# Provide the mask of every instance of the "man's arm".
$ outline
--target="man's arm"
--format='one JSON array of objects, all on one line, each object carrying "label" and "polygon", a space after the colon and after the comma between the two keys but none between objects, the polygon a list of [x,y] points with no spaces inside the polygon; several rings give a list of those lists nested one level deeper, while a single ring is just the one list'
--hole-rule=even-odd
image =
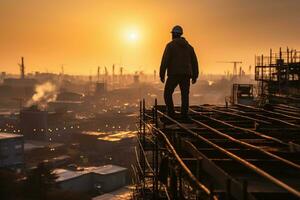
[{"label": "man's arm", "polygon": [[192,65],[192,82],[195,83],[199,75],[199,70],[197,57],[193,48],[192,49],[192,53],[191,57]]},{"label": "man's arm", "polygon": [[163,56],[161,61],[160,72],[160,78],[163,83],[165,78],[165,73],[168,67],[169,59],[169,46],[167,45],[164,51]]}]

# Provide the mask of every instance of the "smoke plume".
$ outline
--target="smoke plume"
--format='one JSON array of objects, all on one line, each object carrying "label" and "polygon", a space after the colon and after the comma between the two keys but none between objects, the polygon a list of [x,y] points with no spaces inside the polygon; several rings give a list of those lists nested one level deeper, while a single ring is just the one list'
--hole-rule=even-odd
[{"label": "smoke plume", "polygon": [[52,83],[48,81],[44,83],[36,85],[35,90],[35,92],[31,99],[27,102],[27,106],[37,105],[40,109],[44,109],[48,106],[47,105],[48,102],[56,100],[57,94],[57,86]]}]

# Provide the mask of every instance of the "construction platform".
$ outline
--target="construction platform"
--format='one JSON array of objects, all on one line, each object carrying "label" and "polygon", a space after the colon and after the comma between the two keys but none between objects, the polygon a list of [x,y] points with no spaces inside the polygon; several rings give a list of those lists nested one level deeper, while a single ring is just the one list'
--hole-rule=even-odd
[{"label": "construction platform", "polygon": [[[138,144],[136,148],[137,163],[134,167],[136,188],[134,193],[135,199],[175,199],[254,200],[287,200],[300,199],[300,108],[283,105],[276,105],[263,109],[239,104],[226,107],[209,105],[191,106],[189,112],[191,119],[185,121],[179,117],[170,118],[165,113],[166,107],[157,104],[146,109],[144,100],[141,105],[138,127]],[[180,111],[179,106],[175,110]]]},{"label": "construction platform", "polygon": [[274,53],[271,48],[269,55],[255,56],[255,80],[258,81],[258,92],[262,102],[267,101],[274,104],[275,103],[288,104],[294,106],[300,106],[300,51],[293,49],[287,48],[285,52],[280,48],[278,53]]}]

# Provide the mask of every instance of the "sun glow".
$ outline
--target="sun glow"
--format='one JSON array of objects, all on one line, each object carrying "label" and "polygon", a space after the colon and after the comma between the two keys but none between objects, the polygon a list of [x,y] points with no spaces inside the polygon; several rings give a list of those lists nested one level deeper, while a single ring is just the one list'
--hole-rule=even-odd
[{"label": "sun glow", "polygon": [[137,40],[137,35],[134,31],[133,33],[130,33],[129,38],[131,40]]},{"label": "sun glow", "polygon": [[128,41],[133,42],[137,41],[139,38],[139,33],[135,30],[130,30],[132,31],[128,31],[126,35]]}]

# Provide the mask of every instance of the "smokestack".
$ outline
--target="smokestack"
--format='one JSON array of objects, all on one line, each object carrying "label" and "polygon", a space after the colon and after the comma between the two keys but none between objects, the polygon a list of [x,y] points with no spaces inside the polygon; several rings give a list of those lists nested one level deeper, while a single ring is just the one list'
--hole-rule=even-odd
[{"label": "smokestack", "polygon": [[107,83],[108,79],[107,81],[108,77],[108,71],[106,66],[105,68],[105,80]]},{"label": "smokestack", "polygon": [[114,89],[115,75],[115,66],[113,63],[112,68],[112,86]]},{"label": "smokestack", "polygon": [[242,67],[240,67],[239,70],[239,75],[241,78],[242,74]]},{"label": "smokestack", "polygon": [[108,71],[106,67],[105,68],[105,76],[108,76]]},{"label": "smokestack", "polygon": [[114,79],[115,73],[115,65],[113,63],[112,70],[112,79]]},{"label": "smokestack", "polygon": [[61,75],[64,75],[64,65],[62,63],[61,68]]},{"label": "smokestack", "polygon": [[99,83],[100,77],[100,66],[98,66],[97,76],[97,80]]},{"label": "smokestack", "polygon": [[123,67],[120,67],[120,76],[124,75],[123,74]]},{"label": "smokestack", "polygon": [[21,62],[20,67],[21,77],[19,78],[24,79],[25,77],[25,70],[24,61],[24,57],[21,57]]}]

